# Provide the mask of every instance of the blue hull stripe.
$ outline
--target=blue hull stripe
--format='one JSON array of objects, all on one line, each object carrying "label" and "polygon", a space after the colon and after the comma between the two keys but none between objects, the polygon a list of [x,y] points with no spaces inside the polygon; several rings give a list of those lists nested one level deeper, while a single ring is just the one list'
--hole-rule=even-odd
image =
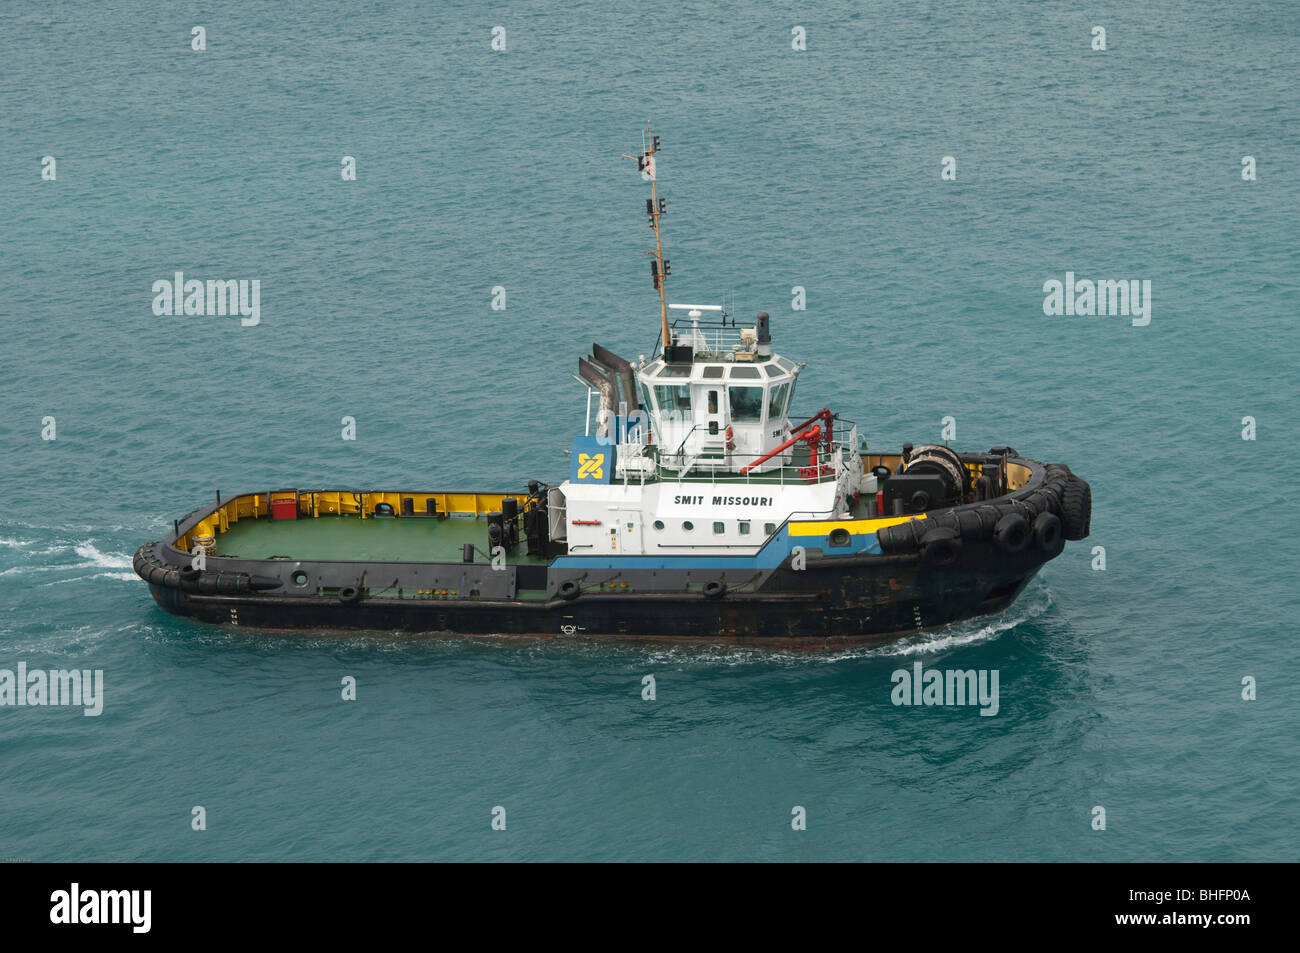
[{"label": "blue hull stripe", "polygon": [[[608,554],[596,555],[570,555],[557,558],[552,565],[559,569],[686,569],[769,570],[777,568],[789,557],[794,545],[804,545],[815,537],[800,537],[800,544],[793,543],[784,527],[754,556],[730,556],[718,555],[696,556],[629,555]],[[835,549],[823,548],[824,556],[877,555],[882,553],[875,533],[853,534],[849,545]]]}]

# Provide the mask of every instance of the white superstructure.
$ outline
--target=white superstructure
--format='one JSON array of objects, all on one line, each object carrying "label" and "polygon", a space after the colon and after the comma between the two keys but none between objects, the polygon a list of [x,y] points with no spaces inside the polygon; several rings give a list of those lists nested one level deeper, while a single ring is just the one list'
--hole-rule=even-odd
[{"label": "white superstructure", "polygon": [[[701,306],[692,306],[689,324],[658,357],[633,366],[598,346],[582,371],[589,385],[587,434],[608,456],[594,465],[602,450],[576,451],[592,464],[558,487],[563,496],[565,536],[570,554],[749,555],[757,551],[788,519],[835,519],[847,516],[855,492],[874,492],[874,478],[862,473],[855,429],[831,433],[834,418],[826,412],[793,429],[788,413],[802,366],[771,352],[766,313],[751,327],[739,328],[723,314],[708,327],[701,325]],[[593,397],[599,400],[594,428],[591,420]]]}]

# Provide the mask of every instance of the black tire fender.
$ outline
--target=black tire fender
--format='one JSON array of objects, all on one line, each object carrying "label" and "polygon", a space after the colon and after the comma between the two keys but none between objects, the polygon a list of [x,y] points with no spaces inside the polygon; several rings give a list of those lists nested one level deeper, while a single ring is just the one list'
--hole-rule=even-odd
[{"label": "black tire fender", "polygon": [[905,523],[884,527],[877,531],[877,538],[883,553],[892,555],[915,552],[920,546],[920,541],[929,526],[925,520],[912,519]]},{"label": "black tire fender", "polygon": [[1053,513],[1045,511],[1039,514],[1033,524],[1033,532],[1035,545],[1039,550],[1052,555],[1059,553],[1063,547],[1064,542],[1061,523],[1060,519]]},{"label": "black tire fender", "polygon": [[355,586],[344,586],[339,589],[337,596],[339,602],[345,605],[355,604],[360,600],[361,592],[359,588]]},{"label": "black tire fender", "polygon": [[726,583],[720,580],[710,580],[703,585],[702,593],[706,599],[715,600],[722,598],[726,594],[727,588]]},{"label": "black tire fender", "polygon": [[934,527],[925,534],[922,541],[922,562],[928,566],[947,566],[956,561],[962,544],[959,532],[949,527]]},{"label": "black tire fender", "polygon": [[562,599],[566,601],[572,601],[578,598],[581,593],[581,587],[577,581],[573,580],[566,580],[559,585],[557,591],[557,595]]},{"label": "black tire fender", "polygon": [[1013,554],[1020,552],[1029,543],[1031,534],[1029,523],[1022,514],[1012,512],[1002,517],[996,526],[993,537],[996,544],[1004,553]]},{"label": "black tire fender", "polygon": [[1061,500],[1061,518],[1063,533],[1066,539],[1079,540],[1086,538],[1090,531],[1091,505],[1091,492],[1089,484],[1075,476],[1071,475],[1069,482],[1065,486]]},{"label": "black tire fender", "polygon": [[1002,514],[996,505],[986,504],[977,507],[975,511],[979,518],[980,522],[982,537],[986,539],[991,537]]},{"label": "black tire fender", "polygon": [[973,510],[960,510],[956,512],[957,526],[960,537],[963,541],[974,542],[985,538],[986,534],[979,514]]}]

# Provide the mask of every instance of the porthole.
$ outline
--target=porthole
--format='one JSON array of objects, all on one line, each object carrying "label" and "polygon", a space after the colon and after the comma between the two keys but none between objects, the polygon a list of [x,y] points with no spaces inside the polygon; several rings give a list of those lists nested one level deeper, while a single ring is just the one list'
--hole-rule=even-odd
[{"label": "porthole", "polygon": [[291,579],[296,586],[303,587],[307,585],[308,581],[308,576],[303,570],[298,570],[292,574]]},{"label": "porthole", "polygon": [[829,544],[833,547],[841,547],[849,545],[851,541],[851,534],[845,527],[837,527],[830,532],[829,537]]},{"label": "porthole", "polygon": [[661,531],[665,528],[665,524],[660,520],[655,520],[653,524],[655,529]]},{"label": "porthole", "polygon": [[691,531],[694,527],[692,521],[683,521],[682,525],[682,529],[686,531]]}]

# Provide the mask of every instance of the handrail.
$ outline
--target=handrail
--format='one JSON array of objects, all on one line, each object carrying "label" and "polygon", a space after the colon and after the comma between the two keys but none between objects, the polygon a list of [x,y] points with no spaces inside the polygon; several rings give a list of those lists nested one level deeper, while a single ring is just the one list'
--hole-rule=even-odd
[{"label": "handrail", "polygon": [[701,424],[696,422],[683,438],[677,449],[673,452],[672,456],[680,456],[684,449],[685,444],[697,428],[698,430]]},{"label": "handrail", "polygon": [[[787,485],[787,473],[797,483],[822,483],[832,481],[838,477],[837,469],[823,476],[810,476],[799,471],[808,469],[796,464],[785,465],[759,473],[709,468],[697,471],[697,475],[687,475],[686,471],[667,464],[668,454],[662,454],[656,460],[655,477],[662,481],[688,483],[707,483],[711,485]],[[823,451],[822,466],[833,465],[854,457],[854,451],[847,444],[838,441]],[[696,458],[692,463],[692,468],[700,461]],[[834,458],[834,463],[828,463],[827,457]],[[738,477],[741,479],[728,479],[728,477]]]},{"label": "handrail", "polygon": [[[740,473],[745,476],[752,470],[778,454],[782,453],[797,443],[803,441],[809,442],[810,448],[814,448],[821,435],[821,430],[819,425],[808,431],[797,434],[773,449],[741,468]],[[816,456],[815,449],[812,450],[811,465],[816,468]]]}]

